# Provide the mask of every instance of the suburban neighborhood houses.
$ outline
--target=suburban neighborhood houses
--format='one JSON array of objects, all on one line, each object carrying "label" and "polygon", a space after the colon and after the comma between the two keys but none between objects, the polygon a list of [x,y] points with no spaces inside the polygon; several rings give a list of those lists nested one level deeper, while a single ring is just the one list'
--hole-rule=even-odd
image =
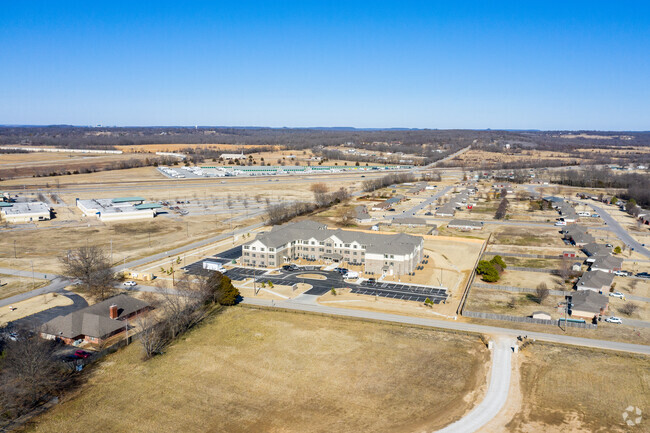
[{"label": "suburban neighborhood houses", "polygon": [[0,433],[650,433],[650,2],[316,1],[88,2],[4,1],[0,15],[0,278]]}]

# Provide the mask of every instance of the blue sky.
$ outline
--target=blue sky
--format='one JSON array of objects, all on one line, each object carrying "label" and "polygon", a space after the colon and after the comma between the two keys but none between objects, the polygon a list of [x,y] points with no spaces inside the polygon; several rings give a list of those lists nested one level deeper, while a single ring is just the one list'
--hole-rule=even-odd
[{"label": "blue sky", "polygon": [[369,127],[650,130],[650,2],[548,1],[439,1],[349,1],[115,2],[4,2],[0,6],[0,124],[209,125],[254,126],[344,126]]}]

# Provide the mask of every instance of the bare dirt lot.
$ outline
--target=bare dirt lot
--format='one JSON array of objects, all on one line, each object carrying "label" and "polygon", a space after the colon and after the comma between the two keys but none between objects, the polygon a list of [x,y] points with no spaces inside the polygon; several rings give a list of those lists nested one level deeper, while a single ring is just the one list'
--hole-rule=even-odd
[{"label": "bare dirt lot", "polygon": [[[577,432],[648,432],[646,412],[650,409],[650,361],[647,357],[588,350],[543,344],[534,344],[519,354],[522,358],[520,383],[523,397],[520,410],[506,426],[506,430],[512,432],[534,432],[543,431],[548,433]],[[630,426],[624,422],[623,414],[629,406],[640,408],[644,413],[640,425]]]},{"label": "bare dirt lot", "polygon": [[406,432],[434,430],[460,417],[480,399],[485,382],[487,351],[476,337],[325,317],[239,308],[230,308],[168,349],[164,355],[147,362],[141,361],[141,348],[134,344],[102,361],[92,372],[87,384],[37,420],[30,432],[66,432],[73,424],[76,431],[132,431],[135,425],[139,432],[313,432]]}]

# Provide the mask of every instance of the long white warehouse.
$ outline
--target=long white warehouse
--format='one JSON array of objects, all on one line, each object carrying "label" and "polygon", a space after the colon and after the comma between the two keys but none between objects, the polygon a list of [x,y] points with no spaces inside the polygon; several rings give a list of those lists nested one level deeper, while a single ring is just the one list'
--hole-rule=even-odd
[{"label": "long white warehouse", "polygon": [[123,198],[105,199],[90,199],[84,200],[76,199],[77,207],[87,216],[95,216],[99,219],[104,222],[150,218],[154,218],[160,205],[153,203],[144,203],[144,198],[140,197],[121,197]]}]

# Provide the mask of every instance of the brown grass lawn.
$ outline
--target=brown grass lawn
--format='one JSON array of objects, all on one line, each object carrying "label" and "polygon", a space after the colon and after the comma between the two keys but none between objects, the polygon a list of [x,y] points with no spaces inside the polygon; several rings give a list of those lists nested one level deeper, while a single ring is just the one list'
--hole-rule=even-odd
[{"label": "brown grass lawn", "polygon": [[48,280],[36,279],[32,281],[31,277],[20,277],[9,275],[0,274],[0,299],[2,299],[32,290],[34,288],[39,288],[48,284]]},{"label": "brown grass lawn", "polygon": [[64,399],[62,403],[38,419],[30,431],[41,432],[84,431],[141,432],[409,432],[436,429],[458,418],[480,400],[485,379],[488,354],[476,337],[326,317],[240,308],[230,308],[168,349],[164,355],[147,362],[141,361],[141,349],[137,343],[105,359],[91,373],[88,381],[77,394]]},{"label": "brown grass lawn", "polygon": [[[650,424],[647,419],[650,406],[650,359],[646,357],[539,344],[535,344],[520,354],[524,357],[521,367],[521,390],[523,397],[522,408],[508,425],[510,432],[533,432],[542,431],[549,433],[574,431],[605,432],[647,432]],[[639,426],[631,427],[624,424],[622,414],[628,406],[640,407],[643,412],[643,421]]]},{"label": "brown grass lawn", "polygon": [[492,243],[504,245],[519,245],[545,247],[562,247],[564,244],[558,231],[553,229],[544,229],[536,228],[534,229],[522,227],[504,226],[493,233]]}]

